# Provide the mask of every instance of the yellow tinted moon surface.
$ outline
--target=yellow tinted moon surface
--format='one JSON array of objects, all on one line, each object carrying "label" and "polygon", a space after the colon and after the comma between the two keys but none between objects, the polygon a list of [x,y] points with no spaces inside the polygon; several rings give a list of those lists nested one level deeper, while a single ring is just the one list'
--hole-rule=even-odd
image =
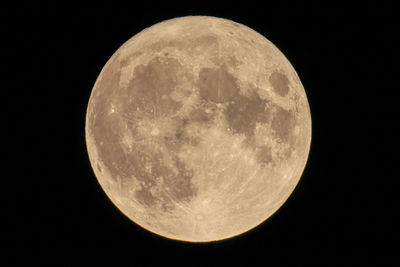
[{"label": "yellow tinted moon surface", "polygon": [[126,42],[113,54],[100,73],[92,90],[87,108],[85,129],[87,149],[93,170],[102,188],[117,208],[134,222],[147,230],[167,238],[193,242],[215,241],[232,237],[248,231],[266,220],[283,205],[295,188],[303,172],[308,156],[311,139],[311,117],[306,93],[296,72],[282,52],[263,36],[246,26],[226,19],[204,16],[188,16],[163,21],[141,31]]}]

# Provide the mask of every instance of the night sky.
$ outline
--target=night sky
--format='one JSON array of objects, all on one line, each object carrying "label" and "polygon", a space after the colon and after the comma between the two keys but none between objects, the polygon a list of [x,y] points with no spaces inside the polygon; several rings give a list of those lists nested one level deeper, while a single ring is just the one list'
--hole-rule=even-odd
[{"label": "night sky", "polygon": [[[54,1],[50,4],[24,4],[2,8],[1,31],[5,47],[1,56],[5,69],[1,93],[5,95],[2,130],[8,138],[4,140],[6,158],[3,179],[7,181],[2,189],[6,207],[1,220],[6,223],[1,239],[11,251],[6,256],[7,266],[19,265],[19,260],[49,262],[56,266],[79,266],[84,263],[94,266],[116,266],[123,263],[132,266],[237,266],[327,266],[344,266],[348,264],[382,266],[395,266],[399,263],[394,253],[399,251],[399,231],[394,219],[398,212],[399,178],[396,165],[399,158],[396,142],[399,136],[398,84],[399,70],[397,65],[399,24],[396,18],[397,12],[392,4],[364,2],[362,6],[271,4],[260,6],[245,1],[237,4],[196,4],[181,6],[169,3],[128,4],[64,5]],[[312,115],[312,142],[309,158],[300,182],[286,203],[263,224],[238,237],[214,243],[196,244],[166,239],[146,231],[126,218],[109,200],[98,183],[91,168],[86,149],[84,128],[86,107],[94,83],[105,63],[124,42],[143,29],[163,20],[186,15],[208,15],[226,18],[244,24],[265,36],[284,53],[296,70],[306,91]]]}]

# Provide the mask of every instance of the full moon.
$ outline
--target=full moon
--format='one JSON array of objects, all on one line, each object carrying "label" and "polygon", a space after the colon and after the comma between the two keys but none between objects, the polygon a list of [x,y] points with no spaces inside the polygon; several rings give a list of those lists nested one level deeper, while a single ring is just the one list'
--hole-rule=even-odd
[{"label": "full moon", "polygon": [[204,16],[188,16],[164,21],[143,30],[124,43],[112,56],[105,65],[97,79],[91,93],[87,109],[85,131],[87,148],[92,168],[103,190],[119,210],[141,227],[164,237],[183,241],[204,242],[226,239],[243,233],[262,223],[281,207],[293,191],[303,172],[308,156],[311,140],[311,116],[306,93],[294,68],[278,48],[260,34],[246,26],[226,19]]}]

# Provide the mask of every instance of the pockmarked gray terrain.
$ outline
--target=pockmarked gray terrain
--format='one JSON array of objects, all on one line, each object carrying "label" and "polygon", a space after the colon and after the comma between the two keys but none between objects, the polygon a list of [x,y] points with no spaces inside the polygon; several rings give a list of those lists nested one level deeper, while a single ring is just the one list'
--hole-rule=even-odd
[{"label": "pockmarked gray terrain", "polygon": [[243,233],[265,221],[287,200],[300,179],[308,157],[311,139],[311,116],[305,91],[295,70],[283,54],[267,39],[248,27],[226,19],[202,16],[189,16],[164,21],[142,31],[123,44],[108,61],[101,72],[91,93],[86,116],[86,142],[91,164],[100,184],[113,203],[131,220],[150,231],[168,238],[196,242],[204,242],[224,239]]}]

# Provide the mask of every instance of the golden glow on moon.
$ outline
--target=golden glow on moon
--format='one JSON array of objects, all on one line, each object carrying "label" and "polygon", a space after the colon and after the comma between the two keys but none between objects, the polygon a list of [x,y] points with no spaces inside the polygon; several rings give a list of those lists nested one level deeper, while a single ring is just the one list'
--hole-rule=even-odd
[{"label": "golden glow on moon", "polygon": [[100,74],[91,93],[86,116],[86,141],[91,164],[100,184],[113,203],[134,222],[155,233],[173,239],[196,242],[204,242],[225,239],[245,232],[261,223],[272,215],[289,197],[299,180],[306,164],[311,140],[311,120],[309,106],[304,89],[294,69],[282,53],[264,37],[246,26],[225,19],[201,16],[190,16],[164,21],[144,30],[136,35],[119,48],[107,63]]}]

